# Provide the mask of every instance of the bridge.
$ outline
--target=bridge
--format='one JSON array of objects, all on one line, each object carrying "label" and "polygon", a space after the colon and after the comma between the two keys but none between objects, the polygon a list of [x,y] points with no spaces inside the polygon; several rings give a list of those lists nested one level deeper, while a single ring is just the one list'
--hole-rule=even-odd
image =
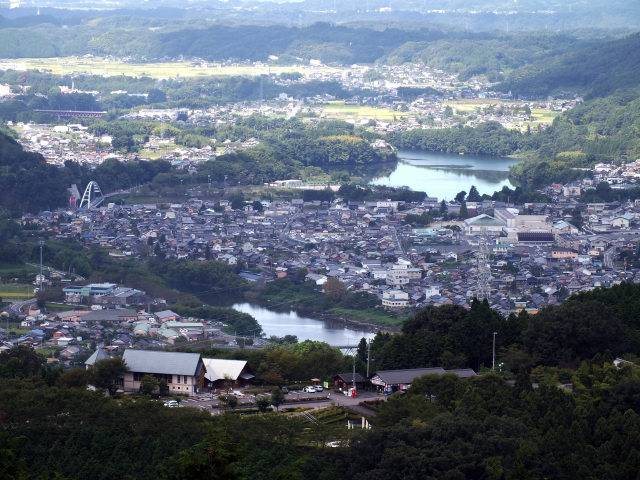
[{"label": "bridge", "polygon": [[85,190],[78,208],[82,208],[86,206],[87,209],[89,209],[97,207],[104,201],[105,197],[102,192],[97,182],[93,181],[90,181]]},{"label": "bridge", "polygon": [[42,113],[58,117],[59,118],[63,117],[70,118],[76,117],[77,118],[99,118],[106,114],[106,111],[85,111],[63,110],[53,110],[35,109],[34,112]]}]

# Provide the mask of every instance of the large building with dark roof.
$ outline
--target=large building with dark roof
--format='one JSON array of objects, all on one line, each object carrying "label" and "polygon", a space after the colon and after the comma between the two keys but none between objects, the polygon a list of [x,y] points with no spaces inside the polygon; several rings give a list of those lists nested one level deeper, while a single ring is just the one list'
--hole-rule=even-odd
[{"label": "large building with dark roof", "polygon": [[518,232],[517,235],[518,243],[520,244],[547,245],[552,245],[555,241],[555,237],[553,233],[547,232]]},{"label": "large building with dark roof", "polygon": [[422,376],[432,374],[441,375],[448,373],[454,374],[462,378],[467,378],[477,375],[472,369],[462,369],[446,370],[440,367],[433,367],[431,368],[408,369],[396,370],[377,371],[371,379],[371,383],[375,385],[388,394],[398,391],[403,391],[407,390],[415,379]]},{"label": "large building with dark roof", "polygon": [[123,387],[125,392],[140,392],[140,382],[145,375],[152,375],[157,379],[166,381],[170,393],[193,396],[203,391],[206,369],[200,354],[194,353],[171,352],[127,349],[124,353],[123,358],[129,370],[125,373]]}]

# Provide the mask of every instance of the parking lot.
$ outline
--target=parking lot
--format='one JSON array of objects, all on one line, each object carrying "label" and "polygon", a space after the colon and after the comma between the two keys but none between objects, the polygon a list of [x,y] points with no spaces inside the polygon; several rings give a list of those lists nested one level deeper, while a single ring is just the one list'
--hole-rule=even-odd
[{"label": "parking lot", "polygon": [[[329,389],[326,389],[322,392],[309,393],[299,390],[291,391],[285,394],[285,401],[279,408],[292,407],[298,405],[302,405],[313,408],[323,408],[333,404],[346,407],[354,408],[361,402],[365,400],[380,399],[384,399],[385,396],[376,392],[360,391],[355,398],[346,396],[341,392]],[[213,414],[221,413],[220,400],[212,395],[207,395],[203,396],[186,398],[179,403],[183,406],[194,407],[209,411]],[[248,408],[255,404],[255,396],[250,394],[245,394],[241,392],[235,392],[238,399],[238,406],[235,408]]]}]

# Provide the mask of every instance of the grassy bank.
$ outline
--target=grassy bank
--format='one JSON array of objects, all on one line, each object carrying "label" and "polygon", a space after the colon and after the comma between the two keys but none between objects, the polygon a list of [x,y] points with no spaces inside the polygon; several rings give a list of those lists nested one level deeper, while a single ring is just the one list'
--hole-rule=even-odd
[{"label": "grassy bank", "polygon": [[406,317],[404,313],[388,311],[380,307],[378,299],[373,295],[360,292],[347,292],[339,299],[332,299],[318,289],[311,282],[296,283],[287,278],[277,280],[266,285],[263,289],[247,293],[247,299],[274,310],[285,310],[292,309],[301,315],[320,317],[324,318],[329,316],[359,325],[392,326],[399,326]]}]

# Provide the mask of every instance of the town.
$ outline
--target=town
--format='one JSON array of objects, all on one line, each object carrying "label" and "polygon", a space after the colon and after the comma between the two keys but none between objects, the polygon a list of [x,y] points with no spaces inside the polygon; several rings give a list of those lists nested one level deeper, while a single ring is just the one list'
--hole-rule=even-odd
[{"label": "town", "polygon": [[[513,205],[495,201],[465,202],[467,219],[460,218],[461,203],[426,197],[422,202],[379,201],[306,201],[302,199],[245,201],[235,206],[227,199],[205,200],[193,195],[181,203],[120,205],[106,202],[90,208],[68,209],[24,215],[21,222],[31,230],[61,238],[81,239],[86,246],[97,245],[107,248],[112,259],[163,257],[221,261],[233,267],[247,281],[260,285],[304,271],[305,280],[316,285],[319,295],[330,278],[347,291],[362,292],[378,299],[379,308],[409,312],[428,305],[457,304],[468,308],[473,298],[487,298],[491,307],[506,316],[524,309],[533,315],[542,307],[559,303],[571,294],[628,281],[638,281],[637,219],[640,212],[640,202],[580,204],[575,198],[583,189],[594,188],[591,179],[578,183],[548,187],[553,203]],[[75,310],[44,316],[33,306],[22,325],[39,328],[43,335],[19,337],[12,342],[41,345],[45,336],[49,343],[66,347],[63,355],[80,353],[82,348],[66,345],[79,336],[99,342],[108,338],[113,349],[120,346],[161,347],[181,339],[191,342],[206,340],[211,344],[239,346],[237,337],[223,332],[221,323],[189,318],[183,320],[169,309],[166,299],[149,297],[145,292],[114,284],[81,285],[71,263],[66,271],[57,271],[43,276],[40,288],[65,281],[66,304],[80,306]],[[599,175],[621,176],[620,170],[634,172],[636,162],[625,167],[598,168]],[[406,221],[426,214],[433,219],[430,225],[417,227]],[[118,326],[107,337],[104,322]],[[578,214],[583,222],[579,229],[572,222]],[[265,344],[262,339],[249,338],[251,345]],[[265,187],[266,191],[288,191],[280,187]]]}]

